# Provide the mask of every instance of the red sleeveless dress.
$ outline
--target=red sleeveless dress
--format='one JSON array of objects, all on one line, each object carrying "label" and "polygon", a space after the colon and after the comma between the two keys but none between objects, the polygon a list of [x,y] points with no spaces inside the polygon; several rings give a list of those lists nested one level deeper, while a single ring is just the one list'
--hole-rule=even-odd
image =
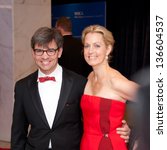
[{"label": "red sleeveless dress", "polygon": [[84,131],[83,136],[81,141],[80,150],[127,150],[127,147],[125,141],[121,138],[119,134],[116,133],[116,128],[122,126],[122,121],[124,116],[125,110],[125,103],[118,101],[104,98],[96,96],[87,95],[83,95],[81,101],[81,106],[83,117]]}]

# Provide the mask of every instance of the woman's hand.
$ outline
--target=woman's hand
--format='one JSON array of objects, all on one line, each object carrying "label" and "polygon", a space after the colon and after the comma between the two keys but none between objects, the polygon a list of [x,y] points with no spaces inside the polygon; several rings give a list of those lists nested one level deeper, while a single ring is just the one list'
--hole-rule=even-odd
[{"label": "woman's hand", "polygon": [[122,122],[122,127],[118,128],[117,129],[117,133],[121,135],[119,136],[124,139],[127,144],[129,142],[129,138],[131,130],[128,125],[126,121],[124,119]]}]

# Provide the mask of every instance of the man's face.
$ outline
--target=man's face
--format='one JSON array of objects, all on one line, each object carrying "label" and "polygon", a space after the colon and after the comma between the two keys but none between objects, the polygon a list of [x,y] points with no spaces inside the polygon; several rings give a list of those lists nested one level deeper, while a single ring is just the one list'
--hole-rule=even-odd
[{"label": "man's face", "polygon": [[[55,41],[53,40],[49,43],[48,43],[47,47],[44,47],[40,45],[36,44],[35,45],[34,49],[43,50],[45,50],[45,52],[40,56],[36,55],[33,49],[32,51],[32,55],[36,64],[41,71],[42,72],[47,75],[51,73],[55,70],[56,67],[58,62],[58,58],[60,58],[62,53],[62,48],[58,48],[58,47]],[[54,55],[49,56],[46,51],[47,50],[48,51],[53,49],[57,49],[57,48],[59,49],[55,51]]]}]

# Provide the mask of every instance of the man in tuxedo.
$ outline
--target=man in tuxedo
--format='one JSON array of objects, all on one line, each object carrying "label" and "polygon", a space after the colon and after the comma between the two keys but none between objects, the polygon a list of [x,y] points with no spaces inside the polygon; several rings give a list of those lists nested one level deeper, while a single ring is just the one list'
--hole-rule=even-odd
[{"label": "man in tuxedo", "polygon": [[[31,39],[32,55],[38,68],[38,70],[24,78],[16,82],[15,87],[15,100],[14,104],[13,117],[11,137],[11,150],[16,150],[79,150],[81,135],[82,137],[82,123],[81,116],[80,101],[86,82],[86,78],[62,67],[58,64],[58,60],[61,56],[63,49],[63,38],[59,31],[57,30],[46,27],[40,27],[34,34]],[[123,125],[123,126],[119,131],[126,141],[129,137],[129,129],[127,125]]]},{"label": "man in tuxedo", "polygon": [[86,77],[87,77],[89,73],[90,73],[92,69],[91,68],[86,62],[82,53],[83,47],[80,37],[77,38],[72,35],[72,21],[68,18],[64,16],[63,16],[59,18],[58,19],[56,22],[55,28],[59,30],[63,36],[64,40],[63,48],[63,52],[61,57],[59,60],[60,65],[61,65],[73,71]]}]

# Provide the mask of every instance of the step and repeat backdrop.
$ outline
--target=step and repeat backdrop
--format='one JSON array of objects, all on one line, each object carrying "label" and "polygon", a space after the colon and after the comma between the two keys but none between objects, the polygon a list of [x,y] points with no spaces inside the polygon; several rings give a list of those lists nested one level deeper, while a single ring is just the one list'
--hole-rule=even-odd
[{"label": "step and repeat backdrop", "polygon": [[57,19],[62,16],[65,16],[71,19],[73,25],[73,29],[72,31],[74,36],[78,38],[80,38],[82,31],[86,26],[93,24],[97,24],[101,25],[106,26],[106,2],[93,2],[89,3],[75,3],[71,4],[55,5],[52,6],[52,27],[54,27]]}]

